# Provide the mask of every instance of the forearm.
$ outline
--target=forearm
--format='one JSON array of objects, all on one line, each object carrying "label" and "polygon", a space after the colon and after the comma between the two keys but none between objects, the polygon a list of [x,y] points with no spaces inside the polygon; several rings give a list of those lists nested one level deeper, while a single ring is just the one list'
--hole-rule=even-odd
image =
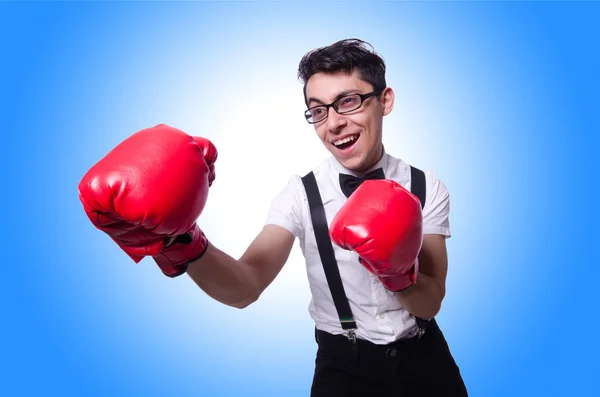
[{"label": "forearm", "polygon": [[198,260],[189,264],[187,273],[192,280],[207,294],[214,299],[226,305],[238,308],[244,308],[258,299],[259,294],[258,281],[254,269],[243,262],[235,259],[209,243],[208,248],[203,256]]},{"label": "forearm", "polygon": [[417,317],[428,320],[434,317],[440,311],[442,301],[445,295],[445,283],[435,278],[422,273],[417,274],[417,283],[402,291],[396,292],[397,297],[405,309],[412,314]]}]

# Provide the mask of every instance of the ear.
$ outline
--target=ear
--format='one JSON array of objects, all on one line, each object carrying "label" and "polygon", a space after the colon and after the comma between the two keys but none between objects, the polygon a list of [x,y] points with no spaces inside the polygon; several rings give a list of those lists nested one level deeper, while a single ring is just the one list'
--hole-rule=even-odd
[{"label": "ear", "polygon": [[395,97],[392,88],[388,87],[386,88],[385,88],[381,95],[382,110],[383,116],[385,116],[389,114],[392,110],[394,105],[394,99]]}]

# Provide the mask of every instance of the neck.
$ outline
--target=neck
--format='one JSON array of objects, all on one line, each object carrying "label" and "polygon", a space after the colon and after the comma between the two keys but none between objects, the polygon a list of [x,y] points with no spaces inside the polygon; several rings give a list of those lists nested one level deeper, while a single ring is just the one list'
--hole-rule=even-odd
[{"label": "neck", "polygon": [[380,161],[384,154],[384,149],[383,145],[381,145],[378,156],[373,156],[373,158],[366,165],[359,170],[355,170],[356,173],[360,174],[360,176],[361,176],[366,173],[370,170]]}]

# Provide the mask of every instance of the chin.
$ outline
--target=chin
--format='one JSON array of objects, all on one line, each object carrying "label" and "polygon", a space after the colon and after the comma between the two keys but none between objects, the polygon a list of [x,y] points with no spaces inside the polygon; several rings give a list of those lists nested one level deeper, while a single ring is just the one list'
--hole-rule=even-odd
[{"label": "chin", "polygon": [[363,159],[361,158],[350,158],[352,159],[344,158],[337,158],[338,162],[347,169],[354,172],[361,172],[365,170],[366,170],[366,168],[364,164],[365,163]]}]

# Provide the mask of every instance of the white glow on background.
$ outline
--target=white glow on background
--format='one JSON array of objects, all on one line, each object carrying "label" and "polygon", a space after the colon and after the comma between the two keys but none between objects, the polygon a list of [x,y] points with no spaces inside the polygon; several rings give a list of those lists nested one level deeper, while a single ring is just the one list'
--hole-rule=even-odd
[{"label": "white glow on background", "polygon": [[[210,138],[220,151],[216,166],[216,180],[211,189],[207,206],[198,222],[213,244],[234,257],[239,257],[262,227],[272,198],[285,186],[293,174],[303,175],[329,155],[302,114],[305,108],[301,84],[296,78],[297,64],[304,53],[315,46],[328,44],[341,37],[330,34],[331,40],[320,39],[308,48],[304,42],[282,42],[259,31],[241,41],[226,37],[217,44],[211,43],[192,52],[188,49],[197,47],[198,33],[189,25],[190,34],[180,33],[177,37],[157,36],[153,42],[138,38],[119,44],[134,51],[125,65],[121,60],[115,70],[124,81],[111,83],[117,87],[122,84],[128,87],[121,100],[125,104],[138,104],[124,107],[123,122],[118,125],[120,135],[113,136],[111,146],[138,129],[164,122],[190,133]],[[462,173],[465,157],[459,153],[476,151],[472,146],[477,140],[463,141],[457,133],[465,124],[458,115],[467,114],[477,97],[465,82],[464,70],[457,68],[437,68],[433,66],[455,56],[437,45],[428,35],[400,38],[411,45],[380,40],[371,40],[388,63],[387,83],[397,92],[395,109],[384,121],[384,142],[389,153],[421,168],[434,171],[446,182],[452,194],[466,187],[459,182],[452,183],[451,177]],[[154,269],[148,271],[152,280],[143,280],[133,274],[140,291],[157,289],[172,299],[169,320],[176,323],[226,317],[233,323],[241,320],[256,332],[278,332],[277,327],[265,330],[263,326],[281,306],[283,296],[288,314],[280,327],[304,340],[310,340],[309,330],[312,323],[306,311],[310,297],[303,258],[296,244],[285,268],[254,306],[239,312],[206,298],[201,303],[211,310],[190,321],[188,312],[203,294],[193,283],[183,278],[167,285]],[[476,274],[477,263],[462,262],[459,270],[451,270],[449,277],[450,303],[470,294],[475,286],[469,282],[469,275]],[[147,307],[147,311],[161,304],[169,308],[161,297]],[[483,177],[489,164],[480,162],[477,172]],[[222,337],[236,333],[238,329],[224,329]],[[288,325],[297,321],[303,328],[296,330]],[[477,123],[477,118],[470,117],[468,129]],[[98,82],[99,89],[106,90],[106,82]],[[124,280],[122,288],[128,288],[132,280]],[[484,78],[487,89],[495,83]],[[144,266],[151,268],[151,261],[145,260]],[[179,301],[190,302],[185,306],[177,305]],[[262,43],[248,47],[247,43]],[[139,39],[142,47],[135,47]],[[123,266],[129,266],[125,257]]]}]

